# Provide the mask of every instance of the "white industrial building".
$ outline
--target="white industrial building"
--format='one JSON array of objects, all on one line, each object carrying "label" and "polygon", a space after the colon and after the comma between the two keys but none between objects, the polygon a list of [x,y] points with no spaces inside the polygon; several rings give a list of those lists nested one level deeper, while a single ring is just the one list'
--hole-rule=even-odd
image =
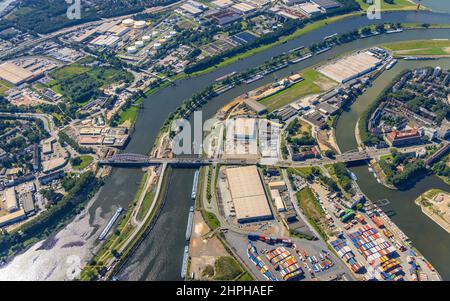
[{"label": "white industrial building", "polygon": [[245,166],[247,167],[229,168],[226,171],[228,183],[236,213],[237,221],[241,223],[251,222],[270,219],[272,218],[272,214],[266,195],[264,186],[256,166]]}]

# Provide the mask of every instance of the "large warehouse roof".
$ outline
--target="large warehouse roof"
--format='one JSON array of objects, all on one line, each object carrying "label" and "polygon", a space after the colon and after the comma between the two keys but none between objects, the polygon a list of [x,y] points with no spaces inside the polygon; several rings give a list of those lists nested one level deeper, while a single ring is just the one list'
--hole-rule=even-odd
[{"label": "large warehouse roof", "polygon": [[235,208],[238,221],[247,221],[267,218],[272,216],[270,208],[266,198],[265,191],[256,166],[246,166],[248,167],[230,168],[226,170],[229,185]]},{"label": "large warehouse roof", "polygon": [[7,62],[0,65],[0,78],[7,81],[11,83],[11,84],[18,85],[33,78],[33,73],[15,64],[10,62]]},{"label": "large warehouse roof", "polygon": [[367,52],[361,52],[356,54],[355,54],[338,60],[319,68],[318,71],[328,77],[341,83],[345,82],[360,76],[372,70],[381,63],[381,60]]}]

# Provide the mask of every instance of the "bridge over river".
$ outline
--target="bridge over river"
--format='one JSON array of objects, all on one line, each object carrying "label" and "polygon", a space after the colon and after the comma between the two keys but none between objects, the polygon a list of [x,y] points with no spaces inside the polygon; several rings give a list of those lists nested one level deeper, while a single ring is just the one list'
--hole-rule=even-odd
[{"label": "bridge over river", "polygon": [[[282,167],[304,167],[317,166],[325,164],[331,164],[339,162],[350,163],[363,162],[372,159],[378,158],[381,156],[391,154],[391,149],[387,148],[383,149],[375,149],[369,148],[364,150],[356,150],[337,155],[335,158],[328,158],[310,159],[302,161],[282,160],[275,158],[247,159],[229,158],[211,158],[189,157],[161,158],[151,158],[145,155],[128,153],[118,154],[109,157],[103,160],[99,161],[99,165],[104,165],[122,167],[142,167],[154,165],[165,164],[171,165],[177,167],[190,167],[215,164],[226,165],[254,165],[258,164]],[[415,146],[396,149],[400,152],[405,153],[416,152],[421,150],[427,146]]]}]

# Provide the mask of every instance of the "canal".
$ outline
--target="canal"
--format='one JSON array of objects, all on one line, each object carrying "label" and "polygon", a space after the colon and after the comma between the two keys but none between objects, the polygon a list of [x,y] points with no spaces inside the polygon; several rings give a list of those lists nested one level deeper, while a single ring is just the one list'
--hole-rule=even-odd
[{"label": "canal", "polygon": [[[0,269],[0,279],[16,279],[37,280],[52,279],[59,280],[72,278],[98,247],[97,237],[104,225],[118,206],[127,208],[139,187],[139,182],[142,177],[142,171],[134,169],[114,169],[96,198],[89,203],[88,209],[65,228],[44,242],[40,242],[22,254],[18,255],[8,264]],[[133,136],[125,151],[144,154],[149,152],[166,117],[191,95],[202,90],[213,82],[218,77],[233,71],[239,72],[259,65],[272,57],[302,45],[306,46],[321,41],[323,37],[335,33],[344,33],[371,23],[395,22],[422,23],[449,23],[450,15],[427,12],[397,12],[383,14],[381,20],[369,20],[364,16],[345,19],[302,36],[201,76],[177,81],[176,85],[163,89],[152,95],[144,102],[137,119]],[[127,262],[119,277],[124,279],[147,280],[179,279],[183,249],[185,245],[184,235],[187,220],[192,180],[194,170],[176,170],[172,174],[171,184],[163,211],[154,228],[140,245],[131,260]],[[425,38],[450,38],[450,31],[441,29],[407,31],[397,34],[372,37],[336,47],[328,52],[291,66],[254,83],[237,87],[213,99],[202,109],[204,118],[208,118],[214,114],[216,110],[233,98],[260,85],[331,58],[343,53],[387,42]],[[404,231],[413,239],[413,234]],[[160,252],[149,251],[155,248]],[[421,245],[417,243],[418,248],[422,249]]]}]

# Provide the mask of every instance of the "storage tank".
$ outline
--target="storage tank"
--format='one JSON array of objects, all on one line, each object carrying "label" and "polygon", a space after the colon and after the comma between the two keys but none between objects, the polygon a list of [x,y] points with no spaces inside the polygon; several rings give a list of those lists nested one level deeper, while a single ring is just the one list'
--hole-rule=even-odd
[{"label": "storage tank", "polygon": [[132,19],[126,19],[122,21],[122,25],[126,26],[127,27],[132,27],[134,25],[135,21]]},{"label": "storage tank", "polygon": [[154,36],[156,36],[160,33],[157,31],[152,31],[151,35]]},{"label": "storage tank", "polygon": [[142,41],[145,42],[149,42],[151,39],[151,37],[147,35],[146,35],[142,37]]},{"label": "storage tank", "polygon": [[135,47],[138,48],[142,48],[144,46],[144,42],[142,41],[136,41],[135,43]]},{"label": "storage tank", "polygon": [[131,46],[127,48],[127,52],[130,54],[133,54],[137,52],[137,48],[133,46]]},{"label": "storage tank", "polygon": [[137,29],[142,29],[146,27],[146,22],[144,21],[138,21],[134,22],[134,28]]},{"label": "storage tank", "polygon": [[162,47],[161,43],[155,43],[154,46],[155,49],[160,49]]}]

